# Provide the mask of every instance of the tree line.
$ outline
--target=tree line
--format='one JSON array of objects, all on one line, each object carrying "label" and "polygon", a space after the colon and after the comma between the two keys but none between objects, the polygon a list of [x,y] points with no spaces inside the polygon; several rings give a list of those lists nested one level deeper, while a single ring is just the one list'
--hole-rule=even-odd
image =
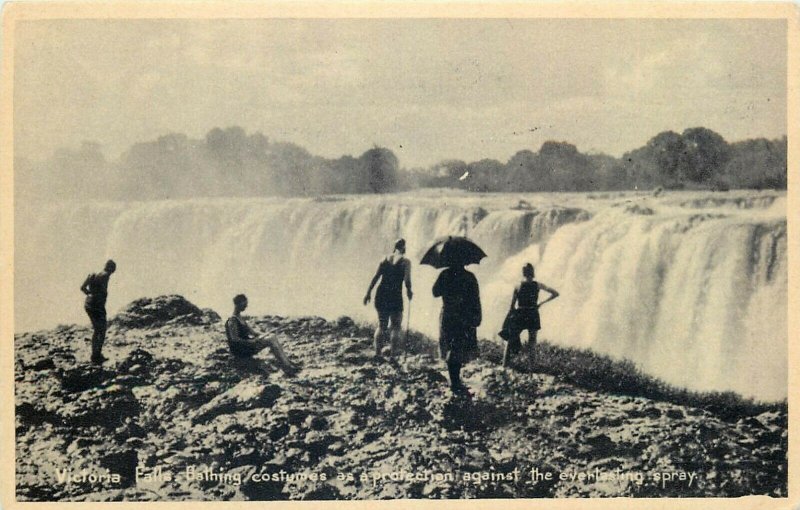
[{"label": "tree line", "polygon": [[505,163],[490,158],[470,163],[459,160],[444,161],[430,168],[413,172],[415,181],[422,187],[452,187],[481,192],[504,191],[526,191],[530,192],[652,189],[656,188],[677,189],[787,189],[787,138],[769,140],[761,138],[728,144],[718,133],[702,127],[687,129],[681,134],[671,131],[663,132],[650,139],[645,146],[626,153],[620,159],[603,154],[583,154],[571,143],[550,141],[544,142],[538,152],[520,150]]},{"label": "tree line", "polygon": [[118,200],[139,200],[181,198],[200,196],[312,196],[354,193],[383,193],[430,187],[447,187],[479,192],[528,191],[576,191],[668,188],[678,189],[787,188],[787,137],[776,140],[758,139],[729,143],[716,133],[706,128],[690,128],[680,134],[670,131],[658,134],[645,145],[616,158],[603,154],[584,154],[568,142],[546,141],[537,152],[522,149],[504,163],[493,159],[474,161],[446,160],[426,168],[402,169],[394,152],[386,148],[375,146],[357,157],[347,155],[334,159],[320,157],[295,144],[271,141],[260,132],[249,134],[239,127],[211,129],[203,139],[192,139],[183,134],[168,134],[151,141],[135,144],[115,161],[108,161],[97,143],[85,142],[79,148],[58,150],[46,161],[34,162],[20,158],[15,159],[16,192],[22,197],[95,198]]}]

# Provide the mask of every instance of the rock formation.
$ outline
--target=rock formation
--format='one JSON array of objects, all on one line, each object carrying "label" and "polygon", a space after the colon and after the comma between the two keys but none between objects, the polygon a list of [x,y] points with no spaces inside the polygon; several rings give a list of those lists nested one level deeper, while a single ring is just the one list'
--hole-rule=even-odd
[{"label": "rock formation", "polygon": [[265,330],[281,326],[280,340],[292,358],[303,362],[304,368],[296,377],[285,377],[266,350],[257,356],[265,362],[256,368],[239,366],[229,354],[219,318],[175,295],[133,302],[111,322],[105,353],[110,359],[102,368],[88,364],[90,327],[66,325],[50,331],[15,336],[16,454],[17,499],[26,501],[283,500],[426,498],[653,497],[731,497],[751,494],[787,496],[787,413],[775,412],[726,421],[703,410],[640,398],[601,393],[576,387],[553,376],[505,370],[483,357],[464,369],[465,382],[475,391],[473,399],[453,398],[449,393],[444,366],[427,346],[416,343],[394,361],[372,359],[370,332],[344,317],[332,322],[317,317],[285,318],[269,316],[249,319],[252,327]]}]

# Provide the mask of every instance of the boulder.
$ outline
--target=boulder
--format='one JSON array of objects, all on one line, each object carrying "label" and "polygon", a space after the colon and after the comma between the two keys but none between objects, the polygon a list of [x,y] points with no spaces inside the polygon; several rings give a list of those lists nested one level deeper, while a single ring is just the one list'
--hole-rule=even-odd
[{"label": "boulder", "polygon": [[355,326],[353,319],[348,316],[341,316],[336,320],[336,324],[339,329],[347,329]]},{"label": "boulder", "polygon": [[202,311],[208,323],[213,324],[220,322],[222,320],[219,314],[213,310],[209,308],[203,308]]},{"label": "boulder", "polygon": [[129,373],[133,375],[141,375],[142,371],[149,371],[154,357],[147,351],[140,348],[136,348],[128,354],[126,358],[119,364],[117,368],[120,373]]},{"label": "boulder", "polygon": [[93,388],[80,394],[77,399],[62,406],[59,413],[66,424],[77,427],[99,426],[114,429],[126,422],[128,418],[133,418],[139,415],[141,409],[139,403],[129,387],[117,384],[104,388]]},{"label": "boulder", "polygon": [[192,420],[194,424],[206,423],[221,415],[259,408],[271,408],[281,394],[281,388],[273,384],[266,384],[254,379],[246,379],[229,390],[216,397],[206,404],[199,408]]},{"label": "boulder", "polygon": [[177,295],[169,295],[153,298],[143,298],[133,301],[114,317],[112,323],[123,328],[138,329],[159,327],[167,324],[182,325],[201,325],[220,320],[218,315],[211,316],[181,296]]},{"label": "boulder", "polygon": [[48,370],[56,368],[56,366],[52,357],[43,357],[34,361],[29,365],[25,364],[25,369],[29,369],[35,371],[39,371]]}]

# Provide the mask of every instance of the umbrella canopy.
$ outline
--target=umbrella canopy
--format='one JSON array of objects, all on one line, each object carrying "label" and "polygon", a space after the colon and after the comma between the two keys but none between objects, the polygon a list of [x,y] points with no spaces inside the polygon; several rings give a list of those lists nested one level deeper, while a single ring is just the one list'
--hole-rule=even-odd
[{"label": "umbrella canopy", "polygon": [[469,264],[478,264],[482,258],[486,257],[484,251],[472,241],[464,237],[447,236],[436,241],[432,247],[427,251],[421,260],[421,264],[431,265],[436,268],[441,268],[455,266],[465,266]]}]

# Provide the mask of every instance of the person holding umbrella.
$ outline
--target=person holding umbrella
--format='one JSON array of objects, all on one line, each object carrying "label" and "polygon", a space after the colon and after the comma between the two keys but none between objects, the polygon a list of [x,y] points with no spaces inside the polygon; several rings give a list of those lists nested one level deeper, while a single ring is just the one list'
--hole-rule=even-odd
[{"label": "person holding umbrella", "polygon": [[405,257],[406,247],[405,239],[398,239],[395,243],[393,253],[381,261],[374,276],[371,281],[363,301],[365,306],[370,302],[372,290],[380,280],[375,296],[375,305],[378,315],[379,324],[374,334],[375,357],[380,357],[382,349],[383,340],[388,327],[390,334],[390,355],[394,356],[397,352],[402,326],[403,305],[402,288],[404,283],[409,301],[411,301],[413,294],[411,287],[411,262]]},{"label": "person holding umbrella", "polygon": [[467,264],[478,263],[486,254],[471,241],[463,237],[447,237],[436,242],[423,257],[421,263],[444,269],[439,275],[432,289],[433,297],[441,297],[443,302],[440,318],[440,353],[447,365],[451,389],[454,394],[470,396],[468,389],[463,383],[460,376],[461,368],[477,352],[477,337],[476,328],[481,324],[482,314],[479,285],[475,275],[464,268]]}]

